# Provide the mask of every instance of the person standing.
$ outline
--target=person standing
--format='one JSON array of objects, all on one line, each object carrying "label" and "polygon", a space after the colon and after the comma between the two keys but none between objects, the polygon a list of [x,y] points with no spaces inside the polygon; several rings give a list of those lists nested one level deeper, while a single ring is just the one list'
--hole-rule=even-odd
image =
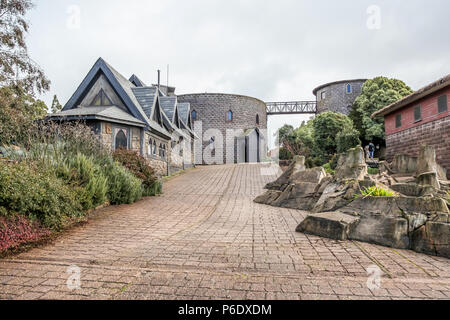
[{"label": "person standing", "polygon": [[374,159],[375,147],[374,143],[372,142],[370,142],[369,147],[369,159]]}]

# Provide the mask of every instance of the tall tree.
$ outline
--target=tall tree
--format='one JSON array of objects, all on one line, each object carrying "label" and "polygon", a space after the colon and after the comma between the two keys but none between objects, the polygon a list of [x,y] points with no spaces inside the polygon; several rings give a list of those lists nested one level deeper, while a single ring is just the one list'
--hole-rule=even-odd
[{"label": "tall tree", "polygon": [[356,100],[350,113],[350,117],[353,121],[356,128],[361,133],[361,140],[369,141],[374,140],[381,142],[385,140],[385,134],[384,119],[374,119],[370,116],[375,112],[393,103],[394,103],[413,92],[403,81],[395,79],[391,79],[384,77],[378,77],[367,81],[363,86],[362,93]]},{"label": "tall tree", "polygon": [[46,77],[40,67],[29,57],[27,47],[25,41],[25,36],[28,31],[29,27],[28,23],[25,19],[25,15],[33,6],[32,0],[0,0],[0,86],[14,86],[21,87],[30,93],[42,93],[49,89],[50,82]]},{"label": "tall tree", "polygon": [[52,102],[51,111],[52,113],[56,113],[62,110],[62,106],[59,101],[56,95],[55,94]]}]

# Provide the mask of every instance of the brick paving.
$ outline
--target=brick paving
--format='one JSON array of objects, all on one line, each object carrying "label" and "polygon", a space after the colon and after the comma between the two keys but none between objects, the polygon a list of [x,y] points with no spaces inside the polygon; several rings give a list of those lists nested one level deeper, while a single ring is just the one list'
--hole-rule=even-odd
[{"label": "brick paving", "polygon": [[[166,183],[164,196],[145,199],[133,205],[104,208],[95,213],[87,224],[69,231],[52,244],[37,248],[9,259],[0,260],[0,299],[187,299],[281,299],[286,300],[347,299],[450,299],[450,260],[421,254],[405,250],[398,250],[365,243],[337,241],[296,233],[295,228],[307,216],[306,212],[271,207],[253,203],[253,199],[263,191],[263,186],[276,177],[261,175],[262,165],[226,165],[196,168]],[[370,290],[367,285],[368,277],[367,268],[377,264],[382,270],[381,288]],[[77,266],[81,272],[81,287],[71,291],[67,285],[70,266]]]}]

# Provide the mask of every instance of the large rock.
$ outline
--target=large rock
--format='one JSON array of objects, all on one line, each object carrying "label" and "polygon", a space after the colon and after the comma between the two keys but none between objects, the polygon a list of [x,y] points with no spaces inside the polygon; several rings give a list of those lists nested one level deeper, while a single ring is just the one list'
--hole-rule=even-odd
[{"label": "large rock", "polygon": [[302,223],[298,226],[296,231],[299,232],[325,237],[337,240],[347,240],[350,229],[359,221],[359,217],[340,213],[341,212],[328,212],[326,213],[321,213],[309,215]]},{"label": "large rock", "polygon": [[364,150],[360,147],[356,147],[358,148],[351,149],[347,152],[341,155],[339,158],[335,176],[335,180],[364,180],[364,178],[368,173],[367,165],[365,161]]},{"label": "large rock", "polygon": [[427,172],[425,173],[419,174],[416,179],[417,184],[421,186],[430,186],[434,188],[439,190],[440,188],[440,183],[438,179],[437,174],[436,172]]},{"label": "large rock", "polygon": [[349,239],[367,242],[402,249],[409,249],[408,221],[404,218],[387,216],[380,214],[363,214],[361,217],[359,222],[356,227],[351,229],[349,235],[348,234]]},{"label": "large rock", "polygon": [[410,173],[412,174],[416,172],[417,170],[418,162],[418,158],[405,154],[399,154],[401,155],[396,155],[390,167],[390,169],[396,173],[406,174]]},{"label": "large rock", "polygon": [[305,161],[305,157],[303,156],[295,156],[293,162],[283,174],[275,181],[266,185],[264,189],[275,190],[279,190],[283,188],[283,186],[289,185],[291,180],[291,176],[292,176],[299,172],[306,170]]},{"label": "large rock", "polygon": [[422,227],[414,232],[411,241],[411,249],[416,250],[414,251],[430,254],[437,255],[445,257],[450,258],[450,224],[446,223],[429,221]]},{"label": "large rock", "polygon": [[427,184],[437,188],[440,188],[438,180],[446,180],[446,171],[442,167],[437,164],[436,159],[436,152],[434,147],[425,145],[422,145],[420,149],[417,170],[416,174],[417,178],[417,183],[423,185]]}]

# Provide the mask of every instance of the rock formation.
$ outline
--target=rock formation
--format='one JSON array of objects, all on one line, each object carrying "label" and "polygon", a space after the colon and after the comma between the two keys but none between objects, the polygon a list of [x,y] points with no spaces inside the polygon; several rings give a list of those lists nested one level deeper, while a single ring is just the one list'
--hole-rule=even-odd
[{"label": "rock formation", "polygon": [[[338,240],[358,240],[396,248],[409,249],[430,254],[450,257],[450,215],[447,197],[450,183],[443,178],[445,173],[436,162],[434,148],[423,146],[418,159],[404,155],[396,157],[392,164],[384,163],[385,170],[381,170],[380,175],[368,176],[363,149],[359,147],[351,150],[340,156],[335,176],[326,175],[322,167],[309,169],[304,168],[304,157],[299,157],[278,180],[266,186],[269,190],[254,202],[276,206],[311,211],[310,215],[298,226],[297,231]],[[395,194],[390,197],[362,196],[361,189],[378,186]]]}]

